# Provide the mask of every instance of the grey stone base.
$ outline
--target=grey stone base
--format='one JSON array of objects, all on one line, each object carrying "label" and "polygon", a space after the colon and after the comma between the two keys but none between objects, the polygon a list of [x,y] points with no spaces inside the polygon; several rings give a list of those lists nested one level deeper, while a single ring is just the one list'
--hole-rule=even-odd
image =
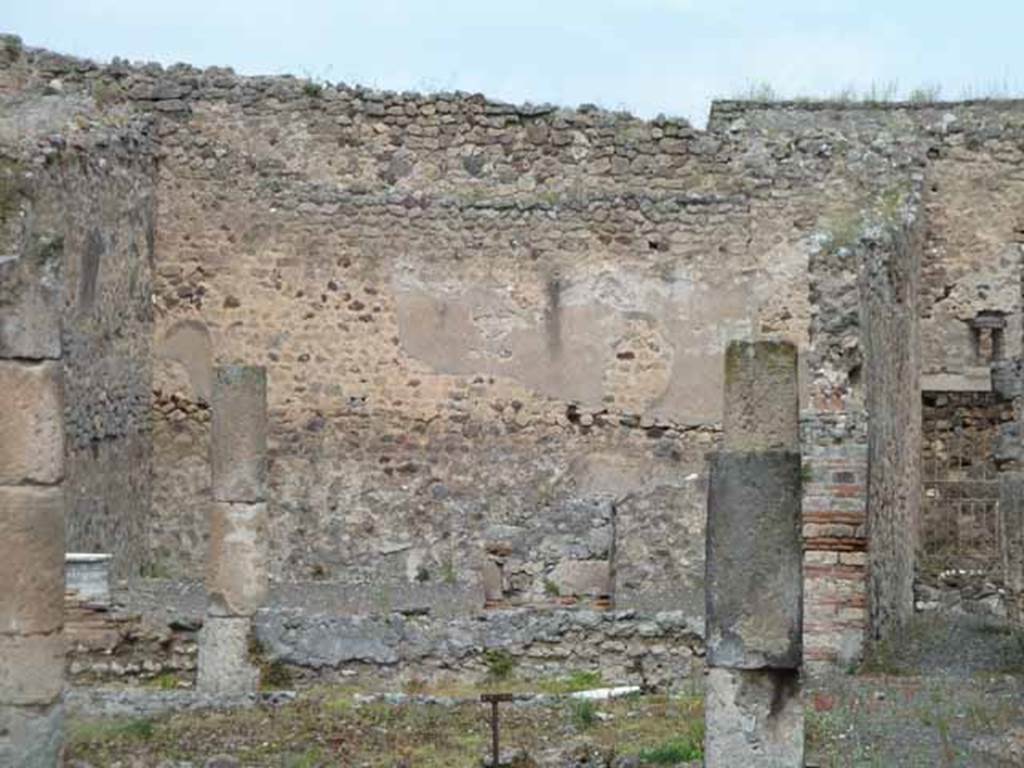
[{"label": "grey stone base", "polygon": [[706,678],[705,718],[706,725],[705,746],[705,767],[712,768],[801,768],[804,764],[804,718],[800,693],[799,673],[794,670],[741,670],[710,668]]},{"label": "grey stone base", "polygon": [[21,768],[54,768],[60,764],[63,752],[64,713],[62,703],[45,706],[0,706],[0,767],[17,766]]},{"label": "grey stone base", "polygon": [[249,646],[251,631],[251,619],[247,617],[218,617],[208,616],[199,634],[197,689],[203,693],[228,696],[252,693],[259,688],[259,670],[249,660]]}]

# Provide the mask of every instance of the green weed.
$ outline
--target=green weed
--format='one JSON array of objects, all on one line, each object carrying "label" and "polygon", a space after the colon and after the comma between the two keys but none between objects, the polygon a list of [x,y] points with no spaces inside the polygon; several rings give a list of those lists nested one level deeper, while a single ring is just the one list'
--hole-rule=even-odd
[{"label": "green weed", "polygon": [[571,717],[574,724],[579,730],[586,730],[593,726],[597,721],[597,708],[593,700],[585,699],[575,699],[570,702],[570,707]]},{"label": "green weed", "polygon": [[703,742],[704,734],[703,723],[696,721],[685,735],[671,739],[655,747],[642,750],[638,756],[641,763],[649,765],[674,765],[685,762],[703,759]]},{"label": "green weed", "polygon": [[488,677],[493,680],[507,680],[512,674],[516,665],[515,659],[506,651],[499,649],[489,649],[484,652],[484,662],[488,671]]}]

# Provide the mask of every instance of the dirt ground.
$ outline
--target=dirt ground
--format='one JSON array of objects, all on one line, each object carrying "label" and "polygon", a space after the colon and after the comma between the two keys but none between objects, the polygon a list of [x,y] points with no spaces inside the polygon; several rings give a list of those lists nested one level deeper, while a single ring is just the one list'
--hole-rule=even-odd
[{"label": "dirt ground", "polygon": [[[636,695],[605,702],[580,702],[568,694],[604,683],[596,673],[581,673],[563,679],[525,684],[512,678],[475,688],[423,689],[387,696],[334,686],[308,689],[286,704],[231,712],[189,713],[146,719],[72,720],[66,765],[175,768],[239,766],[409,768],[456,768],[482,765],[490,743],[488,708],[478,700],[482,689],[544,692],[544,698],[502,705],[501,726],[503,753],[519,753],[517,766],[587,766],[593,768],[634,768],[651,765],[700,765],[703,730],[703,706],[698,679],[681,695]],[[1024,640],[1019,632],[985,619],[921,617],[907,631],[898,646],[875,648],[861,669],[805,682],[807,765],[824,768],[916,766],[978,768],[1024,766]]]}]

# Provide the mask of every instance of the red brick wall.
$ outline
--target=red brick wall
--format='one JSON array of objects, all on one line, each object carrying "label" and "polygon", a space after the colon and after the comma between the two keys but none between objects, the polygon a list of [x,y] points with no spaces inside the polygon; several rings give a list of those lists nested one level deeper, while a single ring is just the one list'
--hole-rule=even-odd
[{"label": "red brick wall", "polygon": [[806,663],[850,663],[860,656],[867,616],[865,584],[866,545],[866,484],[867,462],[866,419],[862,411],[805,413],[802,419],[802,446],[804,477],[803,513],[804,559],[804,657]]}]

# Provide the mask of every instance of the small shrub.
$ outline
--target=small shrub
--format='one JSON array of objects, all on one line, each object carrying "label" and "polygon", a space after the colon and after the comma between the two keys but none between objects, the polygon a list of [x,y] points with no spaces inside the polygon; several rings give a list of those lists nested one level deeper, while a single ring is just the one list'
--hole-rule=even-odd
[{"label": "small shrub", "polygon": [[570,705],[572,720],[576,727],[581,730],[587,729],[593,726],[597,720],[597,708],[593,700],[587,699],[574,699]]},{"label": "small shrub", "polygon": [[124,93],[122,89],[118,84],[103,80],[96,80],[92,86],[92,95],[95,102],[98,107],[102,108],[124,100]]},{"label": "small shrub", "polygon": [[506,680],[511,676],[516,664],[515,659],[506,651],[499,649],[490,649],[484,652],[484,662],[488,670],[488,676],[493,680]]},{"label": "small shrub", "polygon": [[560,594],[559,586],[554,582],[549,579],[544,579],[543,586],[545,595],[552,597],[558,597]]},{"label": "small shrub", "polygon": [[639,755],[640,763],[648,765],[670,765],[703,759],[703,734],[701,733],[699,739],[693,734],[669,740],[653,748],[642,750]]},{"label": "small shrub", "polygon": [[302,92],[307,96],[311,98],[318,98],[322,96],[323,92],[323,85],[312,80],[306,80],[302,86]]}]

